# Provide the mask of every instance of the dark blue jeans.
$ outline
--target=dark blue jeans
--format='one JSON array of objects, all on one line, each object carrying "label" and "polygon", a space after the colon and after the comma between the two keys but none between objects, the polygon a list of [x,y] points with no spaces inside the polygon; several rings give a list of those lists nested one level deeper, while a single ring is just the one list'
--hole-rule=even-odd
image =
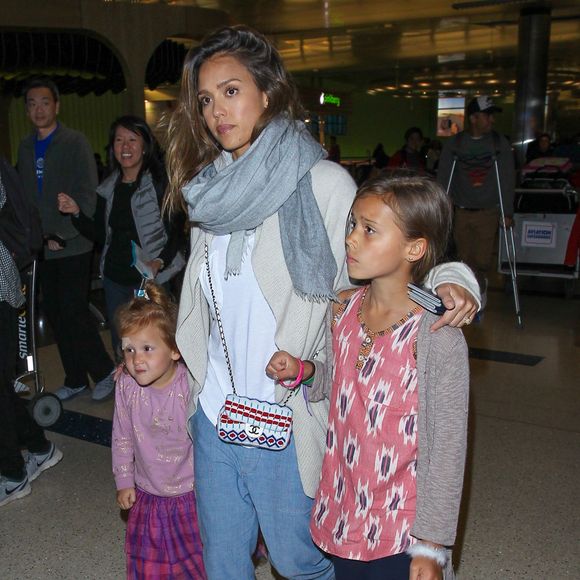
[{"label": "dark blue jeans", "polygon": [[390,556],[367,562],[356,560],[345,559],[333,556],[332,561],[334,565],[336,580],[409,580],[409,575],[411,558],[405,553]]}]

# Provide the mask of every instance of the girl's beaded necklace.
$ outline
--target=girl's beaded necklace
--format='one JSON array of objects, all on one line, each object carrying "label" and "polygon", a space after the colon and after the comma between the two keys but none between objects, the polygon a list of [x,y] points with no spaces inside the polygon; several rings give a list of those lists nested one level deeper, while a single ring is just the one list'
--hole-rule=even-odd
[{"label": "girl's beaded necklace", "polygon": [[421,311],[420,305],[415,307],[398,321],[389,327],[383,330],[375,332],[369,329],[363,319],[362,312],[364,302],[369,286],[364,289],[357,313],[357,317],[362,329],[364,336],[357,359],[356,365],[357,371],[362,369],[370,354],[376,338],[384,336],[393,332],[400,327],[412,317]]}]

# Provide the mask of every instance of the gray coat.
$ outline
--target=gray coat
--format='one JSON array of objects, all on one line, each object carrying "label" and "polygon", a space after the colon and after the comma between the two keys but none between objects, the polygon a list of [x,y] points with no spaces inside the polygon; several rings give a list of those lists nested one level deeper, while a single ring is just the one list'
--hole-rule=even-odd
[{"label": "gray coat", "polygon": [[[151,174],[147,171],[143,174],[138,188],[131,197],[131,208],[139,239],[139,245],[144,251],[147,260],[152,260],[160,255],[166,244],[168,237],[163,223],[156,190],[152,180]],[[106,226],[105,241],[100,264],[101,276],[103,273],[105,258],[112,238],[112,230],[108,224],[114,196],[115,187],[119,177],[119,172],[115,170],[97,189],[97,193],[106,200],[105,222]],[[170,279],[184,267],[185,261],[181,253],[177,252],[171,263],[166,265],[159,273],[155,279],[156,283],[162,284]]]},{"label": "gray coat", "polygon": [[35,163],[35,131],[23,139],[19,147],[18,156],[18,170],[25,192],[39,207],[44,235],[56,234],[66,240],[66,247],[58,251],[52,251],[45,247],[45,259],[61,258],[78,255],[91,251],[93,243],[80,234],[72,223],[70,215],[61,214],[58,209],[58,193],[63,192],[71,196],[77,203],[84,214],[92,218],[96,205],[97,170],[92,149],[84,135],[59,123],[53,134],[52,140],[46,151],[44,163],[43,184],[42,194],[39,199]]}]

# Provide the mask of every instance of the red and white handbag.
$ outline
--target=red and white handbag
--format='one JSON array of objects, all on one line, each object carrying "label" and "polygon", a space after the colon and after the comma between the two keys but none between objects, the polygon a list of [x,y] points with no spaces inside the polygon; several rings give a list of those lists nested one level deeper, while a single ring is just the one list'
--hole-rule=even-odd
[{"label": "red and white handbag", "polygon": [[208,254],[208,247],[206,243],[205,248],[205,260],[207,275],[221,340],[232,387],[233,393],[227,395],[225,403],[219,412],[216,426],[219,439],[227,443],[258,447],[270,450],[281,450],[286,448],[290,441],[292,429],[292,409],[285,405],[293,391],[289,392],[285,399],[281,404],[269,402],[238,395],[235,388],[233,373],[220,314],[216,299],[211,277]]}]

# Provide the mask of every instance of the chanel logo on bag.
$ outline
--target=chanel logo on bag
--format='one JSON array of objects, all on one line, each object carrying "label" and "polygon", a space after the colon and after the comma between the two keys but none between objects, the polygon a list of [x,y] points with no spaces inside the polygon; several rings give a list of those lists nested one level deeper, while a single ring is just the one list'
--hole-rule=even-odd
[{"label": "chanel logo on bag", "polygon": [[256,438],[260,436],[263,432],[263,428],[261,426],[254,424],[246,423],[245,426],[245,431],[249,438]]}]

